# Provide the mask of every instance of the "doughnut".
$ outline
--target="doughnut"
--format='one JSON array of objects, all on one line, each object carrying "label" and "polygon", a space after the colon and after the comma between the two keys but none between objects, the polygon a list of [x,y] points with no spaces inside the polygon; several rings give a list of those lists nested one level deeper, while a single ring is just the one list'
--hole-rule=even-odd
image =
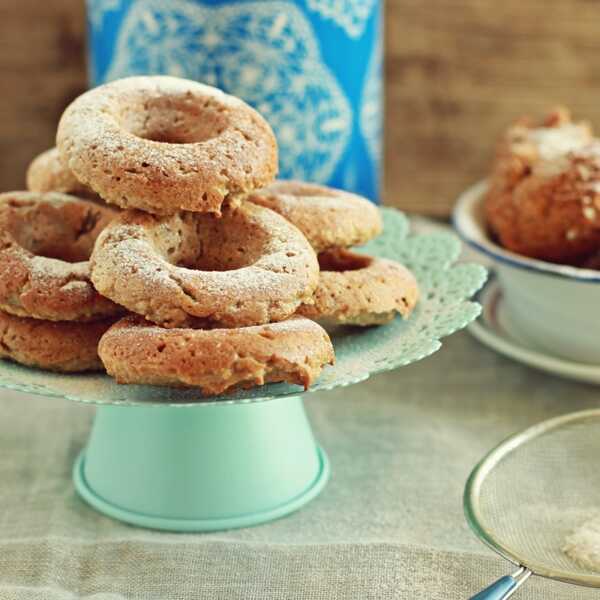
[{"label": "doughnut", "polygon": [[97,235],[115,214],[112,210],[78,198],[58,193],[9,192],[0,195],[0,310],[16,315],[54,321],[93,320],[121,312],[120,308],[97,292],[90,281],[88,260]]},{"label": "doughnut", "polygon": [[593,139],[588,125],[572,123],[567,112],[563,110],[551,114],[539,125],[523,120],[512,126],[501,140],[492,173],[484,207],[487,224],[491,233],[503,247],[522,255],[557,263],[578,265],[600,249],[600,141]]},{"label": "doughnut", "polygon": [[298,181],[280,180],[264,188],[250,193],[246,199],[276,211],[295,225],[307,238],[317,253],[336,247],[347,247],[364,244],[382,232],[382,221],[380,213],[376,206],[365,198],[343,191],[315,184]]},{"label": "doughnut", "polygon": [[52,148],[42,153],[33,159],[27,170],[26,180],[28,190],[34,192],[43,193],[51,191],[65,193],[84,198],[97,199],[97,195],[87,186],[78,181],[72,172],[61,163],[57,148]]},{"label": "doughnut", "polygon": [[419,294],[417,283],[411,272],[402,265],[393,261],[364,255],[345,249],[337,249],[319,254],[319,261],[321,269],[319,284],[315,292],[313,304],[304,304],[298,309],[297,314],[316,320],[326,325],[349,325],[364,326],[384,324],[392,320],[397,312],[406,318],[410,315],[418,300]]},{"label": "doughnut", "polygon": [[90,90],[75,100],[65,111],[58,126],[57,144],[62,160],[80,181],[88,185],[106,201],[124,208],[137,208],[151,213],[166,215],[182,210],[219,213],[225,200],[270,183],[277,172],[277,144],[271,128],[259,114],[242,101],[219,90],[193,81],[165,76],[139,76],[118,80]]},{"label": "doughnut", "polygon": [[0,358],[7,359],[25,365],[52,371],[69,372],[104,370],[97,351],[99,341],[102,336],[114,322],[114,318],[86,323],[49,321],[15,316],[0,310]]},{"label": "doughnut", "polygon": [[236,387],[246,388],[266,383],[283,381],[308,387],[319,375],[324,365],[334,363],[334,351],[327,333],[318,325],[310,320],[296,317],[277,323],[230,329],[208,329],[180,328],[166,329],[150,324],[138,315],[123,318],[110,328],[101,339],[98,351],[108,373],[120,383],[183,386],[196,386],[206,395],[216,395]]},{"label": "doughnut", "polygon": [[109,224],[99,236],[91,260],[91,277],[95,287],[103,295],[156,323],[169,327],[185,325],[198,318],[230,327],[259,324],[283,320],[292,314],[301,303],[309,301],[318,282],[319,266],[315,253],[301,232],[282,217],[267,208],[245,202],[238,206],[225,207],[221,217],[206,213],[183,213],[161,217],[138,211],[125,211]]}]

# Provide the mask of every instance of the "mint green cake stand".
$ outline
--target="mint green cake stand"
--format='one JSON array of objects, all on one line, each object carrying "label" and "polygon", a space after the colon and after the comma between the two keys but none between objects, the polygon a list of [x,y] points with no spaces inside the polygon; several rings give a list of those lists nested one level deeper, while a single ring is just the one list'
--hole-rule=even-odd
[{"label": "mint green cake stand", "polygon": [[[202,397],[197,390],[142,386],[118,386],[109,376],[98,374],[68,375],[53,374],[3,361],[0,365],[0,387],[98,405],[89,442],[74,466],[74,484],[81,497],[97,510],[116,519],[143,527],[175,531],[212,531],[249,526],[273,520],[298,509],[319,494],[329,478],[329,464],[326,454],[316,443],[303,406],[301,388],[285,384],[274,384],[212,398]],[[364,248],[364,252],[401,261],[413,270],[419,282],[422,297],[413,315],[405,321],[399,317],[388,325],[369,328],[341,328],[332,333],[337,359],[335,367],[327,367],[310,392],[319,392],[364,381],[371,375],[412,363],[433,353],[441,346],[440,339],[467,325],[479,315],[480,306],[468,300],[485,282],[485,270],[478,265],[454,264],[460,252],[460,241],[451,233],[409,235],[407,218],[394,209],[382,209],[385,225],[384,234]]]}]

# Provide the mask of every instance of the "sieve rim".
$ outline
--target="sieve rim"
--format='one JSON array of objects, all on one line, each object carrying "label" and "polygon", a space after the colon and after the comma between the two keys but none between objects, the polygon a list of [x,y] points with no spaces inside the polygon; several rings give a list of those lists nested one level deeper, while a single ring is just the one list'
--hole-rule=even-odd
[{"label": "sieve rim", "polygon": [[554,580],[586,587],[600,588],[600,573],[596,575],[575,574],[561,569],[550,569],[544,564],[537,563],[521,556],[495,537],[492,530],[486,527],[479,501],[481,494],[481,489],[487,477],[500,462],[517,448],[541,435],[566,424],[600,417],[600,409],[589,409],[555,417],[537,424],[507,438],[486,454],[476,465],[469,475],[465,486],[463,498],[463,507],[466,520],[473,533],[486,545],[505,559],[517,566],[523,566],[532,571],[535,575]]}]

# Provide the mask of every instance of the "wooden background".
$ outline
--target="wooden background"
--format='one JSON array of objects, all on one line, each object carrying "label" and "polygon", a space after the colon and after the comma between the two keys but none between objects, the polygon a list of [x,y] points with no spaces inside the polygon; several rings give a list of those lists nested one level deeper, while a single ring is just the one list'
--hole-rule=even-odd
[{"label": "wooden background", "polygon": [[[540,111],[558,102],[569,104],[576,114],[600,122],[600,28],[600,3],[588,0],[390,0],[386,4],[387,53],[386,74],[386,202],[411,210],[445,217],[459,191],[485,174],[496,135],[509,120],[522,113]],[[0,72],[3,82],[0,97],[0,190],[22,188],[24,171],[32,155],[52,145],[55,125],[64,106],[85,87],[85,33],[83,0],[0,0]]]}]

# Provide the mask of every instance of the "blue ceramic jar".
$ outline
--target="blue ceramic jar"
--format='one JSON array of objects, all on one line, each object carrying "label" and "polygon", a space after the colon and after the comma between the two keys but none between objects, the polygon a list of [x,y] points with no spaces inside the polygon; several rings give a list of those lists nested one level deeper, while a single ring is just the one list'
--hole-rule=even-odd
[{"label": "blue ceramic jar", "polygon": [[88,0],[90,78],[93,85],[133,74],[169,74],[193,79],[217,86],[244,99],[264,114],[274,128],[280,147],[280,177],[315,181],[355,191],[377,201],[379,196],[382,134],[382,43],[380,0]]}]

